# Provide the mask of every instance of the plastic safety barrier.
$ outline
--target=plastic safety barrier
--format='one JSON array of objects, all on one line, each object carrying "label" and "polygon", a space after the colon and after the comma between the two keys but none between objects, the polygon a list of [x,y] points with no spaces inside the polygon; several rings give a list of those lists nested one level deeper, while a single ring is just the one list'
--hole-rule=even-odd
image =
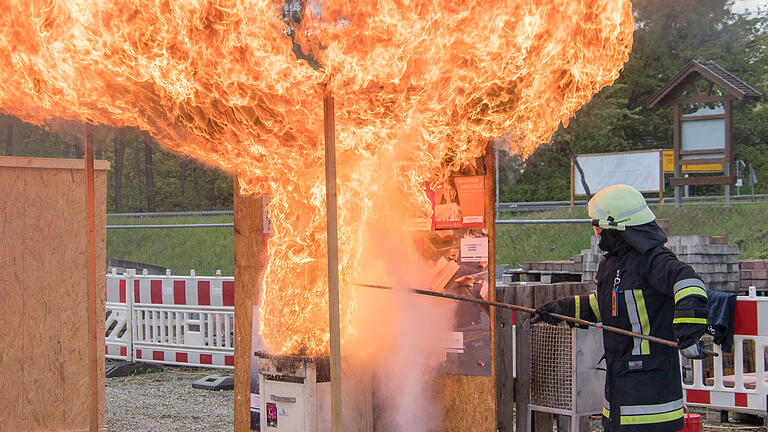
[{"label": "plastic safety barrier", "polygon": [[[765,369],[765,354],[768,347],[768,297],[757,297],[755,287],[750,287],[748,296],[738,296],[735,310],[733,360],[733,364],[724,364],[731,356],[724,356],[720,346],[714,344],[714,351],[719,354],[705,364],[702,360],[691,361],[681,357],[683,368],[683,384],[685,403],[691,406],[700,406],[727,411],[733,411],[765,415],[768,392]],[[745,364],[749,370],[745,371]]]},{"label": "plastic safety barrier", "polygon": [[130,270],[121,276],[114,272],[107,275],[105,352],[107,358],[178,365],[234,369],[234,277],[210,276],[175,276],[137,275]]}]

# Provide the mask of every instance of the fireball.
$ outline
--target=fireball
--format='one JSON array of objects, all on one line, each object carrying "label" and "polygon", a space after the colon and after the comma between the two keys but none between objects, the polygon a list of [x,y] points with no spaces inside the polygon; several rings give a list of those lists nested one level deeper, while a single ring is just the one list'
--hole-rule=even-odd
[{"label": "fireball", "polygon": [[351,284],[367,271],[363,264],[376,249],[370,233],[378,223],[404,227],[409,217],[429,217],[431,210],[424,191],[425,184],[433,184],[484,153],[488,140],[506,133],[513,137],[511,150],[527,156],[597,92],[617,78],[631,48],[634,25],[629,0],[515,0],[497,1],[435,0],[281,1],[252,0],[0,0],[0,111],[40,125],[54,118],[145,129],[164,147],[237,175],[243,193],[269,193],[274,233],[268,244],[269,261],[264,282],[260,324],[263,339],[273,353],[323,354],[329,350],[322,95],[329,90],[336,99],[337,154],[342,343],[355,335],[351,317],[357,298]]}]

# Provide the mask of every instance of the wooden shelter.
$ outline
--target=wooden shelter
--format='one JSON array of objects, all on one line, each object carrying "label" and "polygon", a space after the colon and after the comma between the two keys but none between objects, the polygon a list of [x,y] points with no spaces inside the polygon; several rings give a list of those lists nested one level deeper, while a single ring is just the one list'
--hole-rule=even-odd
[{"label": "wooden shelter", "polygon": [[[729,199],[730,186],[737,180],[731,173],[734,148],[732,126],[732,101],[737,100],[741,101],[759,98],[761,94],[746,83],[712,61],[692,61],[649,100],[649,106],[672,106],[674,110],[674,176],[669,183],[675,187],[675,200],[677,205],[681,204],[680,185],[726,185],[726,200]],[[682,166],[696,164],[723,164],[723,174],[714,176],[682,177]]]},{"label": "wooden shelter", "polygon": [[[236,323],[235,364],[235,398],[234,421],[236,431],[248,431],[250,423],[250,371],[252,354],[251,345],[254,306],[260,306],[262,300],[261,283],[266,265],[266,243],[263,232],[263,204],[261,196],[244,196],[240,194],[238,183],[235,180],[234,207],[235,311]],[[478,376],[447,374],[436,376],[434,386],[436,399],[443,413],[443,431],[494,431],[498,429],[497,418],[497,386],[496,351],[492,348],[492,376]],[[488,231],[489,247],[489,300],[495,300],[495,266],[494,157],[493,146],[489,145],[483,160],[485,166],[484,197],[485,212],[484,229]],[[497,327],[490,325],[491,347],[495,346]],[[495,323],[496,310],[490,309],[490,322]]]},{"label": "wooden shelter", "polygon": [[[14,157],[0,157],[0,299],[0,339],[2,346],[0,353],[0,413],[0,431],[69,431],[104,430],[104,333],[105,272],[107,161],[97,161],[92,166],[82,160]],[[86,185],[93,185],[93,189],[86,194]]]}]

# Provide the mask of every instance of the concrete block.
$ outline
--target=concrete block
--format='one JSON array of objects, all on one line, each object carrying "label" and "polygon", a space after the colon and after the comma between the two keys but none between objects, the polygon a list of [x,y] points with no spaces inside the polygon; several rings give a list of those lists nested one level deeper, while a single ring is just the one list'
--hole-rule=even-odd
[{"label": "concrete block", "polygon": [[756,265],[756,260],[742,260],[738,263],[740,264],[740,268],[744,270],[754,269]]},{"label": "concrete block", "polygon": [[711,236],[710,235],[709,244],[715,244],[724,245],[728,244],[727,241],[727,236]]},{"label": "concrete block", "polygon": [[670,236],[672,237],[668,237],[668,241],[664,245],[669,248],[669,247],[678,246],[681,244],[680,240],[680,236]]},{"label": "concrete block", "polygon": [[680,244],[684,246],[705,245],[703,246],[709,245],[709,236],[680,236]]}]

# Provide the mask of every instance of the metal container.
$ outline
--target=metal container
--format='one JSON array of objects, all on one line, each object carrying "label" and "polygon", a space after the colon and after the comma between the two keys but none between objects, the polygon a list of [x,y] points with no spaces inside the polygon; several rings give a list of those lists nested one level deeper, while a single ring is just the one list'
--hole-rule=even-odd
[{"label": "metal container", "polygon": [[[331,432],[330,367],[329,357],[276,356],[256,351],[255,355],[258,359],[260,426],[260,432]],[[346,367],[342,372],[343,394],[343,429],[365,432],[373,430],[372,394],[369,376],[356,370],[354,374]]]},{"label": "metal container", "polygon": [[598,364],[604,352],[601,332],[591,330],[571,328],[564,326],[553,326],[542,322],[531,326],[530,369],[530,400],[528,412],[529,422],[533,411],[546,412],[571,416],[571,430],[578,431],[579,417],[595,414],[602,412],[604,390],[605,372]]}]

